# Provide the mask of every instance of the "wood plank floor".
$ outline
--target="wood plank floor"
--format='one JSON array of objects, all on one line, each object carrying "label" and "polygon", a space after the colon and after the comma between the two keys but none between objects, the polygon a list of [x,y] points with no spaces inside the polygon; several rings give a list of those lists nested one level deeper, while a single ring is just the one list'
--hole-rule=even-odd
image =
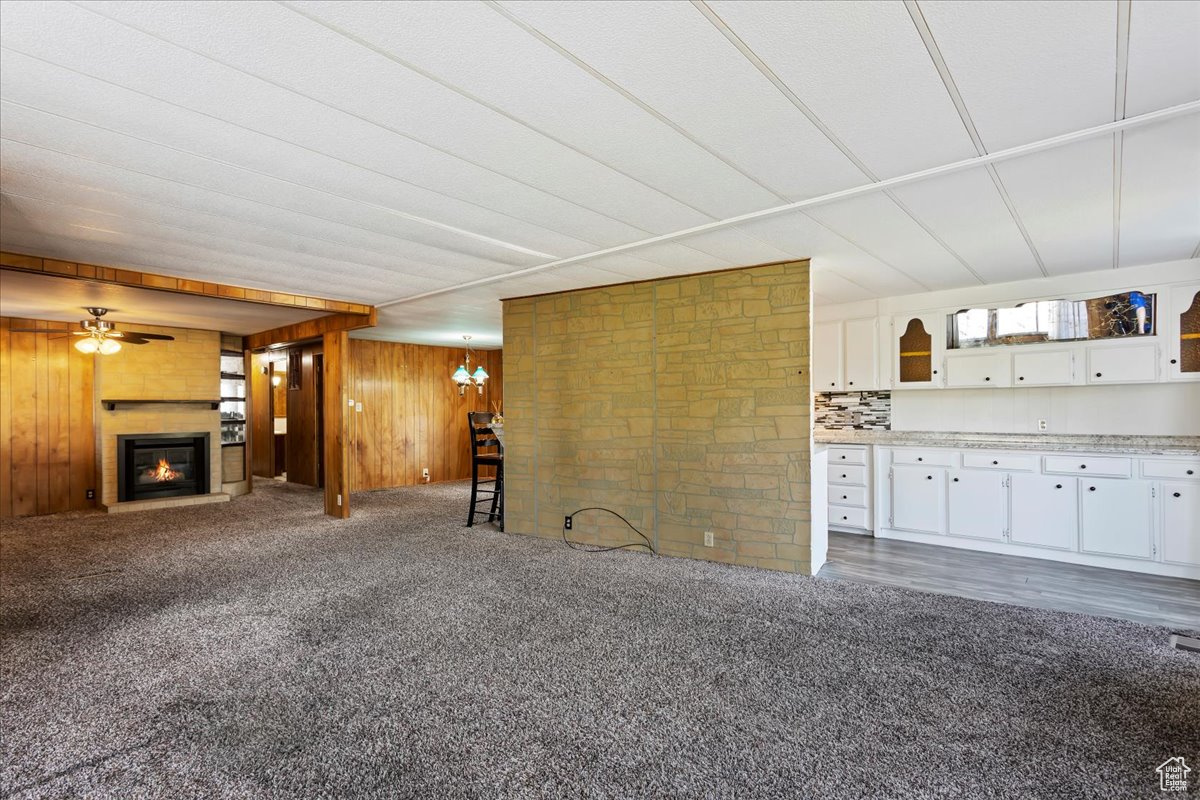
[{"label": "wood plank floor", "polygon": [[1126,619],[1144,623],[1200,631],[1200,581],[1165,577],[1019,557],[985,553],[844,533],[830,532],[828,561],[819,573],[821,577],[861,583],[887,585],[984,600]]}]

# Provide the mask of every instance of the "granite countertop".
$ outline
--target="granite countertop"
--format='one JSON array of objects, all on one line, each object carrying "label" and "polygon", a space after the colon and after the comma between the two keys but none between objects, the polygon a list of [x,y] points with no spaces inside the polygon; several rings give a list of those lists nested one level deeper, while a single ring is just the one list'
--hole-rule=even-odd
[{"label": "granite countertop", "polygon": [[848,444],[894,446],[923,446],[989,449],[1066,451],[1079,451],[1096,453],[1157,454],[1175,456],[1200,456],[1200,436],[1091,435],[1086,434],[975,433],[919,431],[815,430],[814,441],[819,444]]}]

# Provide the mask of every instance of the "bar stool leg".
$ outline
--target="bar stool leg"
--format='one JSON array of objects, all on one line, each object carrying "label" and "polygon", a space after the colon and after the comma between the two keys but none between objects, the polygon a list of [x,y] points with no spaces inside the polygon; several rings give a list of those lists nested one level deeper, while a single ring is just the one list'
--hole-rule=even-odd
[{"label": "bar stool leg", "polygon": [[471,494],[468,517],[467,527],[473,527],[473,519],[475,514],[479,479],[479,464],[473,460],[472,469],[472,481]]}]

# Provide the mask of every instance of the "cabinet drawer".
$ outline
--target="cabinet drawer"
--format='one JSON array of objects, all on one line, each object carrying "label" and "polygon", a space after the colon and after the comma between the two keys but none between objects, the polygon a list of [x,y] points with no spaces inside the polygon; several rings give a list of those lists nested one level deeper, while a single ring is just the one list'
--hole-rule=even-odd
[{"label": "cabinet drawer", "polygon": [[915,465],[955,466],[955,452],[948,450],[894,450],[893,455],[893,464]]},{"label": "cabinet drawer", "polygon": [[1044,461],[1044,471],[1050,473],[1068,474],[1086,476],[1131,477],[1131,459],[1125,458],[1113,458],[1086,456],[1045,456]]},{"label": "cabinet drawer", "polygon": [[866,488],[858,486],[840,485],[828,487],[828,502],[832,505],[843,505],[866,508],[868,497]]},{"label": "cabinet drawer", "polygon": [[963,453],[963,466],[969,468],[992,469],[1011,471],[1035,471],[1037,467],[1037,456],[1029,455],[997,454],[983,453]]},{"label": "cabinet drawer", "polygon": [[865,448],[850,448],[830,447],[828,453],[828,462],[831,466],[839,464],[850,464],[865,465],[867,456]]},{"label": "cabinet drawer", "polygon": [[1200,480],[1200,460],[1176,461],[1142,460],[1142,476],[1148,478],[1178,479],[1187,480]]},{"label": "cabinet drawer", "polygon": [[867,509],[842,506],[831,506],[829,508],[829,525],[834,526],[861,528],[865,529],[870,527],[868,523],[868,514]]},{"label": "cabinet drawer", "polygon": [[855,465],[838,465],[830,464],[828,468],[828,483],[856,485],[861,486],[866,486],[867,471],[865,466]]}]

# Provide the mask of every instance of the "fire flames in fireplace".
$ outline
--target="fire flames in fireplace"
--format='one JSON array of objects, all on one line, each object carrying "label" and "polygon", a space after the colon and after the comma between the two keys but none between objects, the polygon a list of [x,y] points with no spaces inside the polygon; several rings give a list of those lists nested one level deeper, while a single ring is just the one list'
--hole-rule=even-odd
[{"label": "fire flames in fireplace", "polygon": [[158,482],[171,481],[183,477],[183,473],[173,469],[168,461],[164,458],[160,458],[156,466],[146,470],[145,474],[147,478]]}]

